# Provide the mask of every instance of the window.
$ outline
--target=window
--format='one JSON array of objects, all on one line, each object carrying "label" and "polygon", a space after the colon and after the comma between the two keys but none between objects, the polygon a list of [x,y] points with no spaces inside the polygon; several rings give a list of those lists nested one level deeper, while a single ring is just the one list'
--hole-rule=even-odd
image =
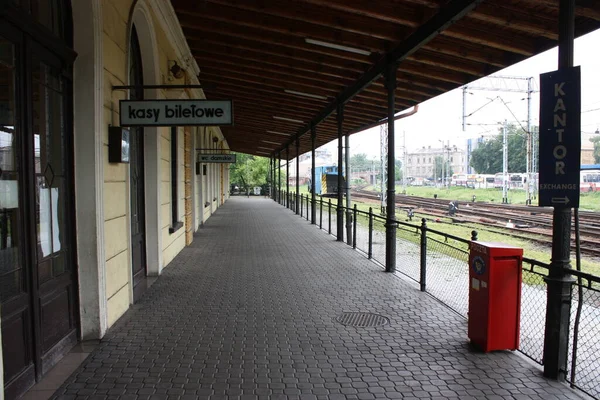
[{"label": "window", "polygon": [[171,130],[171,197],[172,222],[168,233],[173,233],[182,227],[183,223],[178,220],[178,139],[177,141],[178,131],[177,127],[172,127]]}]

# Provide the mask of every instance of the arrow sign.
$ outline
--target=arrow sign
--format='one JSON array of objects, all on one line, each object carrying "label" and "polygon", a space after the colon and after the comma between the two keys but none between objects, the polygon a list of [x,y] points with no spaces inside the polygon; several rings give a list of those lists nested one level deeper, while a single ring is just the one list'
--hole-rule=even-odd
[{"label": "arrow sign", "polygon": [[569,201],[568,197],[564,196],[566,197],[558,198],[553,197],[551,200],[552,203],[555,204],[565,204],[565,205],[569,203]]}]

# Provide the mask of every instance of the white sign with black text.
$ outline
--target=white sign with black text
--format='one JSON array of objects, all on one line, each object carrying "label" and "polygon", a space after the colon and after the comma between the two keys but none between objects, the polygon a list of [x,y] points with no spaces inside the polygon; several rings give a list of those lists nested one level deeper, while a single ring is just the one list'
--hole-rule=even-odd
[{"label": "white sign with black text", "polygon": [[233,125],[233,109],[231,100],[120,100],[120,126],[124,127],[131,126],[211,126]]}]

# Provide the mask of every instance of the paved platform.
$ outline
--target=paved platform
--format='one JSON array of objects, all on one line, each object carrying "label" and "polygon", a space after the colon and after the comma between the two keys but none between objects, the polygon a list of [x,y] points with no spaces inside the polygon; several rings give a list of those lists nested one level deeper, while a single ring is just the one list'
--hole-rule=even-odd
[{"label": "paved platform", "polygon": [[[55,394],[58,399],[420,399],[581,399],[579,395],[565,385],[544,379],[539,368],[518,354],[510,352],[478,353],[469,348],[466,333],[466,322],[443,305],[393,274],[389,274],[357,252],[270,200],[244,197],[231,199],[213,215],[196,236],[193,244],[179,255],[139,302],[115,326],[92,354]],[[370,312],[389,318],[390,324],[376,327],[349,327],[335,321],[344,312]]]}]

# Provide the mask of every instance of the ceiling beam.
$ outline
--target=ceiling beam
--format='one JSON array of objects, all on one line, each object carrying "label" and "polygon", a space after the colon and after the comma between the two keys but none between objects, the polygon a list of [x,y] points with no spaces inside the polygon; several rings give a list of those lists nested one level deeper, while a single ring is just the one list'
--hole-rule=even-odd
[{"label": "ceiling beam", "polygon": [[331,103],[308,124],[299,130],[295,136],[295,138],[299,137],[309,131],[311,126],[316,126],[329,116],[335,112],[339,104],[344,104],[354,97],[359,92],[375,80],[382,74],[389,63],[399,63],[408,57],[429,41],[446,29],[473,9],[484,0],[452,0],[434,16],[423,24],[397,47],[388,53],[377,62],[359,79],[353,84],[340,93],[337,99]]}]

